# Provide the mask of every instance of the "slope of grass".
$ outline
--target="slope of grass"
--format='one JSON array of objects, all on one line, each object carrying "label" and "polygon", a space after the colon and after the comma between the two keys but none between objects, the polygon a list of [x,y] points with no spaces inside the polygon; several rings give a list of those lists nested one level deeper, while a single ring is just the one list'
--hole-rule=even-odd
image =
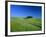
[{"label": "slope of grass", "polygon": [[26,19],[15,17],[11,17],[11,30],[12,32],[16,32],[19,31],[17,32],[22,31],[36,31],[41,30],[41,20],[37,18],[34,18]]}]

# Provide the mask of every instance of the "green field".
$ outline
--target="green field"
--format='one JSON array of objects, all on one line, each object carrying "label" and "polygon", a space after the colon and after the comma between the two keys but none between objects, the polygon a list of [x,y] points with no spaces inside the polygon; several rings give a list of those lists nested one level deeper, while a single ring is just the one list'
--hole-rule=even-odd
[{"label": "green field", "polygon": [[41,19],[37,18],[32,18],[26,19],[18,17],[11,17],[10,20],[11,18],[10,22],[11,32],[15,32],[26,31],[37,31],[41,30],[42,26]]}]

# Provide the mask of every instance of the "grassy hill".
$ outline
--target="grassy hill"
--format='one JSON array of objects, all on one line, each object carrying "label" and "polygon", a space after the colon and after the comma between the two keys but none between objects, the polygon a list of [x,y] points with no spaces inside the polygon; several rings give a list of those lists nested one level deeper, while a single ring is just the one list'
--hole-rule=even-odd
[{"label": "grassy hill", "polygon": [[42,26],[41,21],[41,19],[36,18],[32,18],[26,19],[19,17],[11,17],[11,23],[10,21],[11,25],[11,32],[15,32],[24,31],[36,31],[41,30],[41,24]]}]

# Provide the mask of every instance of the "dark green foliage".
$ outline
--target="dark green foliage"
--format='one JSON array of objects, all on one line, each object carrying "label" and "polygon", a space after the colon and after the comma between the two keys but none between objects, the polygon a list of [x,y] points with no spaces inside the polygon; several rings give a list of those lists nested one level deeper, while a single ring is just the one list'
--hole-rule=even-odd
[{"label": "dark green foliage", "polygon": [[33,18],[32,16],[28,16],[24,19]]}]

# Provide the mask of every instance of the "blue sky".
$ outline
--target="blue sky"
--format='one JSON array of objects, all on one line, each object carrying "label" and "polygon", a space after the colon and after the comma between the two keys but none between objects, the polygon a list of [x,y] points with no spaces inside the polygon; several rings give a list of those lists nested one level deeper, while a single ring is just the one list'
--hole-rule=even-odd
[{"label": "blue sky", "polygon": [[42,14],[41,10],[41,6],[30,6],[18,5],[11,5],[10,8],[10,13],[11,17],[24,17],[31,16],[35,18],[41,18],[41,12]]}]

